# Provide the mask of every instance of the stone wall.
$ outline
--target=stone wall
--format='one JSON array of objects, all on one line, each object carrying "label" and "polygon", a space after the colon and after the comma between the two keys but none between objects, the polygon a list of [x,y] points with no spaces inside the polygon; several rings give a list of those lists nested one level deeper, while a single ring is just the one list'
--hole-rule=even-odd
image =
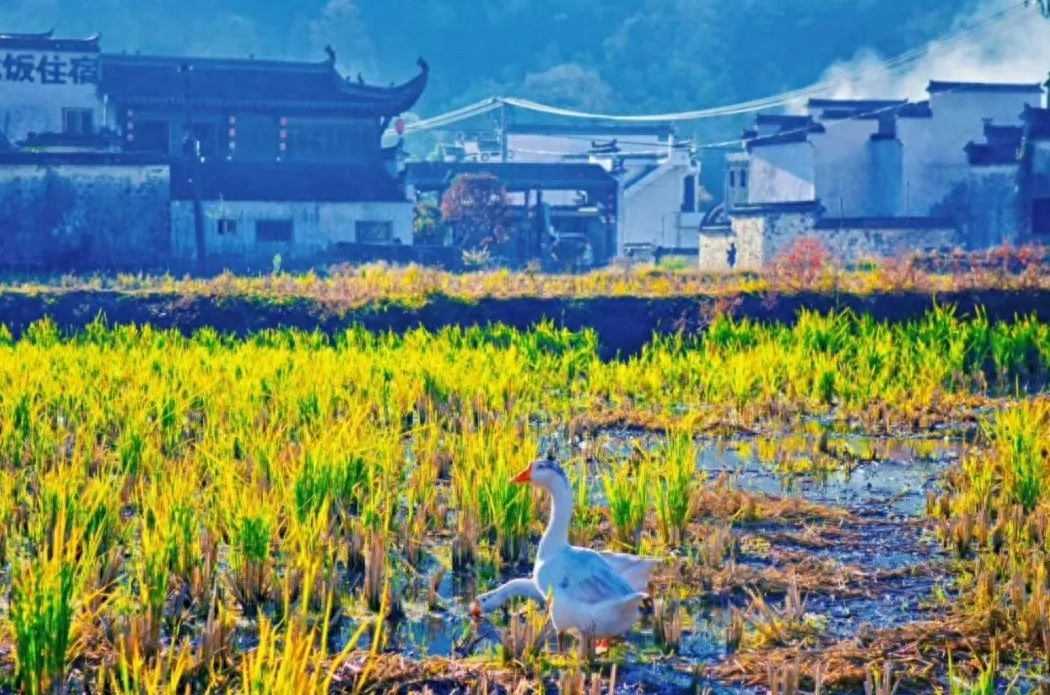
[{"label": "stone wall", "polygon": [[[796,240],[804,236],[816,237],[827,249],[837,264],[850,265],[866,260],[894,257],[912,252],[959,246],[961,239],[960,233],[949,220],[936,220],[928,218],[845,219],[819,218],[814,211],[767,211],[760,213],[732,216],[732,234],[725,240],[710,237],[706,241],[712,252],[706,261],[701,257],[701,267],[708,270],[727,270],[726,255],[713,251],[719,244],[727,248],[730,242],[737,243],[736,270],[758,270],[767,265]],[[705,243],[705,236],[701,234],[701,245]]]},{"label": "stone wall", "polygon": [[35,163],[0,163],[0,268],[19,270],[79,271],[92,270],[143,270],[164,267],[170,255],[169,215],[170,175],[167,165],[101,163],[81,164],[47,164],[39,161]]},{"label": "stone wall", "polygon": [[892,221],[881,224],[874,220],[870,226],[845,226],[841,228],[831,228],[832,220],[822,220],[813,233],[828,249],[835,260],[840,264],[849,265],[863,261],[898,257],[910,253],[957,247],[960,242],[960,233],[948,222],[937,224],[918,224],[914,226],[892,226]]},{"label": "stone wall", "polygon": [[[736,238],[733,234],[732,229],[728,228],[701,229],[699,236],[699,255],[698,268],[702,271],[725,271],[729,269],[728,261],[730,246],[735,243]],[[739,255],[739,246],[735,252]]]}]

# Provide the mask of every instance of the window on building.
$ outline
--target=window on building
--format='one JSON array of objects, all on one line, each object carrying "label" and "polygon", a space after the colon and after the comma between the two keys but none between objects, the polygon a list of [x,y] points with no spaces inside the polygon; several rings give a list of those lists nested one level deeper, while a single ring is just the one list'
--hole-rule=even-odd
[{"label": "window on building", "polygon": [[355,224],[355,236],[357,243],[368,244],[387,244],[393,242],[393,223],[390,221],[357,221]]},{"label": "window on building", "polygon": [[683,178],[683,194],[681,212],[696,212],[696,179],[694,175],[689,175]]},{"label": "window on building", "polygon": [[158,121],[144,121],[136,123],[134,131],[134,139],[128,143],[130,149],[153,152],[170,153],[170,131],[168,122]]},{"label": "window on building", "polygon": [[1039,236],[1050,237],[1050,198],[1034,199],[1032,206],[1032,233]]},{"label": "window on building", "polygon": [[740,187],[747,187],[748,183],[748,175],[747,170],[742,169],[739,175]]},{"label": "window on building", "polygon": [[237,229],[237,220],[224,218],[218,220],[217,230],[219,235],[232,235],[236,233]]},{"label": "window on building", "polygon": [[255,225],[256,239],[256,243],[291,243],[293,234],[293,225],[291,220],[257,220]]},{"label": "window on building", "polygon": [[63,109],[63,129],[66,134],[77,135],[89,135],[94,133],[94,113],[93,109],[71,108]]},{"label": "window on building", "polygon": [[736,174],[735,170],[730,170],[729,175],[729,187],[736,187]]}]

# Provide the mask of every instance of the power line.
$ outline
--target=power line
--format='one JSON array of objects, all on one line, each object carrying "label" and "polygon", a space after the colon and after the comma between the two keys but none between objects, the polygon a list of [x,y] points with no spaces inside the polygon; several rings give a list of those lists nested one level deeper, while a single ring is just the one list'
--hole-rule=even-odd
[{"label": "power line", "polygon": [[526,99],[494,97],[427,119],[408,125],[405,129],[405,133],[416,133],[440,128],[508,106],[543,114],[585,120],[600,120],[614,122],[639,123],[692,121],[750,113],[788,105],[801,99],[818,95],[862,78],[866,75],[880,73],[895,73],[922,58],[935,49],[939,50],[994,25],[1012,23],[1027,15],[1039,12],[1036,8],[1011,4],[1009,8],[996,10],[936,40],[898,55],[873,68],[860,71],[846,78],[819,81],[809,86],[739,103],[690,111],[659,114],[635,115],[591,113],[547,105]]}]

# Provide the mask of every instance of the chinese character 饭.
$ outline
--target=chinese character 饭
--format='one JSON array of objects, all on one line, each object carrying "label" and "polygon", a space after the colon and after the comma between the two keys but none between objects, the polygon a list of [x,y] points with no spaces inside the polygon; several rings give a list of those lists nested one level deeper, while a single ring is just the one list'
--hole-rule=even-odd
[{"label": "chinese character \u996d", "polygon": [[71,59],[68,75],[74,84],[97,84],[99,81],[99,61],[97,57],[83,57]]},{"label": "chinese character \u996d", "polygon": [[30,54],[15,55],[8,52],[2,64],[5,78],[8,81],[21,82],[35,82],[33,72],[35,67],[34,62],[34,57]]},{"label": "chinese character \u996d", "polygon": [[56,55],[50,57],[45,55],[40,60],[36,68],[42,84],[65,84],[66,72],[66,62]]}]

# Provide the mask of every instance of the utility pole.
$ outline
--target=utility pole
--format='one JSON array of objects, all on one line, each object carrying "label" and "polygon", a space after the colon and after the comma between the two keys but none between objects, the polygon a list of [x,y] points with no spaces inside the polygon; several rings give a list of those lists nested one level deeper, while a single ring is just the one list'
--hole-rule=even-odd
[{"label": "utility pole", "polygon": [[501,143],[501,159],[502,163],[506,163],[508,160],[508,138],[507,134],[508,120],[507,106],[506,102],[501,99],[500,117]]},{"label": "utility pole", "polygon": [[200,274],[205,274],[207,269],[206,254],[206,244],[203,214],[202,196],[200,182],[200,145],[193,128],[191,98],[191,74],[192,68],[188,63],[184,63],[178,68],[183,77],[186,114],[185,128],[185,135],[183,143],[183,151],[187,160],[192,194],[195,238],[197,253],[197,269]]}]

